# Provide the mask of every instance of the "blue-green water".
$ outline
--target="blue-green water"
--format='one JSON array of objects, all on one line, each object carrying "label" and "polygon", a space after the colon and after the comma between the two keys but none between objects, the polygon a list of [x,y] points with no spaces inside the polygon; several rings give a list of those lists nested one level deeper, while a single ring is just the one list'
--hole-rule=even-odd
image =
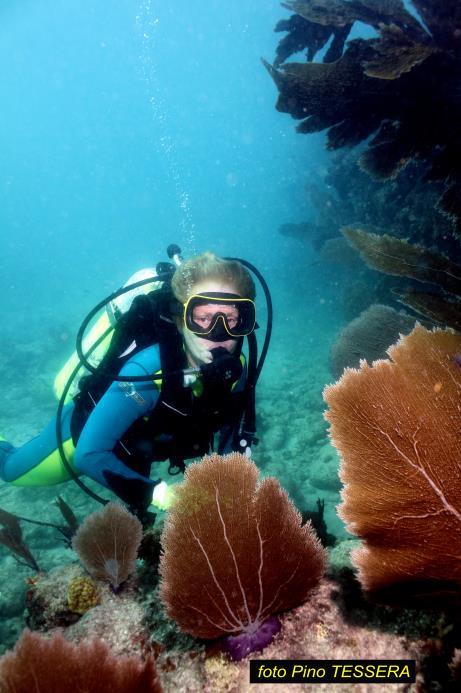
[{"label": "blue-green water", "polygon": [[[338,460],[327,439],[321,389],[333,379],[328,366],[329,348],[350,314],[344,310],[355,276],[353,270],[324,260],[310,241],[280,234],[281,224],[314,223],[320,214],[308,191],[314,186],[329,190],[324,180],[331,162],[322,134],[300,137],[292,119],[274,109],[277,91],[260,59],[272,60],[280,37],[272,29],[282,16],[279,2],[244,3],[196,0],[162,3],[157,0],[120,0],[113,4],[79,0],[4,1],[0,10],[0,291],[2,307],[0,434],[18,445],[37,434],[54,413],[57,405],[52,390],[54,376],[73,349],[77,327],[90,308],[139,269],[166,259],[166,245],[178,242],[186,258],[206,250],[247,259],[260,269],[270,286],[274,303],[274,335],[258,392],[260,444],[254,458],[265,474],[276,474],[299,508],[314,508],[318,497],[324,498],[327,527],[342,539],[346,533],[334,510],[339,501]],[[59,490],[81,519],[95,507],[72,483],[58,489],[18,489],[0,484],[0,506],[12,512],[57,522],[53,500]],[[30,571],[17,567],[8,551],[0,545],[0,577],[5,587],[0,590],[0,650],[10,646],[23,626],[24,582]],[[26,539],[44,570],[75,559],[51,531],[25,526]],[[260,321],[264,327],[265,304],[259,292]]]},{"label": "blue-green water", "polygon": [[[19,445],[35,435],[54,413],[53,376],[72,350],[76,331],[86,312],[137,269],[166,259],[166,245],[178,242],[185,258],[208,249],[222,255],[241,256],[256,264],[269,282],[274,302],[274,337],[260,388],[260,407],[264,412],[264,433],[258,456],[266,472],[277,470],[296,500],[314,506],[319,491],[306,485],[306,466],[315,464],[315,450],[305,449],[302,415],[290,429],[293,410],[314,409],[323,433],[321,387],[330,377],[326,367],[329,341],[341,316],[335,311],[333,282],[325,281],[325,268],[315,263],[311,245],[280,235],[278,228],[282,223],[306,221],[313,213],[302,181],[320,178],[326,165],[322,136],[301,140],[290,118],[274,111],[276,90],[259,58],[272,59],[278,38],[272,29],[279,17],[279,3],[178,2],[172,5],[151,0],[112,3],[41,1],[3,4],[0,26],[1,102],[0,222],[2,240],[0,290],[3,300],[2,377],[5,390],[0,413],[0,434]],[[0,486],[0,507],[28,516],[39,510],[44,519],[57,520],[53,502],[57,489],[16,489]],[[45,570],[67,559],[53,533],[25,526],[24,532]],[[16,626],[21,626],[23,581],[28,569],[21,569],[14,597],[2,591],[0,601],[3,618],[17,617]],[[95,507],[70,484],[59,489],[82,516]],[[13,558],[0,546],[1,575],[9,581],[17,571]],[[288,383],[296,389],[288,409],[281,393]],[[0,639],[10,645],[11,634],[6,625]],[[334,517],[334,500],[330,501],[326,516]],[[301,402],[296,384],[306,383]]]}]

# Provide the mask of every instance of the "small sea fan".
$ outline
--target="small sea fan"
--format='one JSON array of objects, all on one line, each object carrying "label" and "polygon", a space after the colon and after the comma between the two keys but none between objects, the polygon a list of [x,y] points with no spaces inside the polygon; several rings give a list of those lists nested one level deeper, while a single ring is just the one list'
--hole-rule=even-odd
[{"label": "small sea fan", "polygon": [[281,627],[276,614],[302,604],[317,585],[324,571],[326,554],[309,523],[302,526],[301,516],[275,478],[266,478],[258,484],[258,469],[254,463],[237,452],[222,457],[215,454],[206,457],[199,463],[192,463],[186,471],[184,482],[176,487],[174,504],[170,510],[162,533],[161,580],[160,595],[170,617],[174,619],[182,630],[197,637],[208,639],[224,636],[223,647],[234,659],[241,659],[253,651],[264,649]]},{"label": "small sea fan", "polygon": [[139,546],[142,538],[142,526],[138,519],[122,506],[116,503],[108,503],[103,510],[92,513],[79,528],[73,540],[72,545],[86,569],[95,578],[110,582],[115,592],[120,586],[137,568],[135,563]]}]

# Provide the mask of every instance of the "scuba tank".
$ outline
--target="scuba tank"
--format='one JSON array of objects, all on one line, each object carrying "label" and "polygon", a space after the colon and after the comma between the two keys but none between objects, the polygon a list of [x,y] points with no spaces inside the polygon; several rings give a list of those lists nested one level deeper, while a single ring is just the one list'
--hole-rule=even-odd
[{"label": "scuba tank", "polygon": [[[93,344],[101,340],[88,358],[90,364],[95,368],[99,365],[109,346],[117,320],[128,311],[135,297],[142,294],[146,294],[160,287],[162,282],[153,278],[158,276],[156,269],[152,268],[145,268],[134,273],[123,286],[123,289],[143,280],[152,278],[152,281],[136,288],[129,289],[126,293],[122,293],[106,303],[102,313],[82,340],[83,351],[87,354]],[[70,376],[76,367],[80,365],[73,378],[72,382],[65,399],[65,403],[71,400],[78,392],[78,384],[80,377],[89,372],[87,368],[82,364],[76,350],[75,350],[57,374],[54,381],[54,393],[59,402]]]}]

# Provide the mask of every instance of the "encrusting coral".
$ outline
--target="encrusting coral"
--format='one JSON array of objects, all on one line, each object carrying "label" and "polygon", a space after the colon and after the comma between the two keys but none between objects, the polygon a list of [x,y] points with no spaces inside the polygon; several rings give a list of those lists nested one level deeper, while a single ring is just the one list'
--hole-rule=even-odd
[{"label": "encrusting coral", "polygon": [[166,606],[168,615],[178,623],[181,629],[197,637],[209,639],[227,636],[222,646],[235,659],[241,659],[253,650],[261,650],[271,639],[280,626],[274,615],[301,604],[317,584],[324,570],[326,554],[309,523],[302,526],[302,518],[275,478],[266,478],[258,485],[258,471],[256,465],[240,454],[234,453],[226,456],[211,455],[187,468],[184,482],[177,487],[175,501],[168,515],[162,538],[163,554],[161,558],[161,597]]},{"label": "encrusting coral", "polygon": [[70,610],[75,613],[83,614],[98,604],[100,600],[100,595],[97,586],[93,580],[86,576],[77,576],[70,581],[67,592],[67,601]]},{"label": "encrusting coral", "polygon": [[422,586],[436,587],[438,593],[461,599],[461,421],[461,335],[447,330],[428,331],[418,324],[413,331],[388,350],[389,360],[375,361],[371,367],[363,361],[359,370],[347,369],[339,381],[325,389],[324,397],[329,407],[326,417],[331,425],[331,437],[342,458],[340,476],[344,486],[339,514],[346,521],[348,530],[363,540],[363,546],[354,552],[352,558],[359,572],[359,578],[365,590],[380,590],[399,584],[403,590],[405,583],[416,597]]},{"label": "encrusting coral", "polygon": [[96,639],[83,641],[78,644],[70,643],[58,632],[48,639],[26,629],[12,651],[8,652],[0,658],[0,693],[30,693],[34,691],[46,693],[61,693],[66,690],[90,693],[161,693],[161,687],[157,675],[153,658],[149,656],[143,661],[140,657],[113,655],[104,640]]},{"label": "encrusting coral", "polygon": [[142,526],[139,520],[120,504],[116,503],[108,503],[101,511],[97,511],[88,516],[73,538],[72,545],[86,569],[94,578],[103,580],[110,583],[113,589],[117,591],[122,583],[136,570],[136,560],[138,549],[142,539]]}]

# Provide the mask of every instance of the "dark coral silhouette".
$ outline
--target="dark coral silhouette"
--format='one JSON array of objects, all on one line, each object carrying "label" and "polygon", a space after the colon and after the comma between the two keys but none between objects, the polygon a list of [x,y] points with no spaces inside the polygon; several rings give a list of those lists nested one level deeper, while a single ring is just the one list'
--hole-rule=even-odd
[{"label": "dark coral silhouette", "polygon": [[0,693],[61,693],[68,691],[91,693],[161,693],[161,688],[156,672],[154,662],[150,655],[145,661],[136,656],[123,656],[112,654],[105,642],[99,639],[83,641],[78,644],[68,642],[60,632],[48,639],[26,629],[12,651],[7,653],[0,658]]},{"label": "dark coral silhouette", "polygon": [[363,588],[367,590],[381,590],[397,583],[410,585],[409,596],[415,583],[437,583],[438,592],[453,592],[458,601],[461,595],[461,452],[461,335],[445,330],[428,331],[419,324],[411,333],[389,349],[389,360],[376,361],[371,367],[363,361],[359,370],[348,369],[337,383],[324,389],[324,397],[329,407],[326,417],[331,425],[331,437],[342,458],[340,476],[345,486],[339,511],[349,531],[363,539],[363,545],[353,556]]},{"label": "dark coral silhouette", "polygon": [[[351,150],[347,149],[338,150],[330,156],[327,171],[314,169],[305,186],[313,216],[308,223],[287,224],[280,225],[280,233],[309,243],[325,257],[328,244],[339,242],[341,227],[361,225],[365,228],[373,226],[412,243],[418,243],[430,248],[435,246],[442,252],[454,258],[459,251],[459,240],[453,235],[451,221],[437,209],[437,202],[444,189],[443,183],[424,181],[427,166],[422,162],[411,162],[397,178],[383,182],[373,178],[363,171],[358,164],[361,146]],[[336,259],[341,260],[342,249]],[[347,255],[345,261],[350,261]]]},{"label": "dark coral silhouette", "polygon": [[297,0],[283,5],[305,20],[305,25],[292,18],[282,28],[289,31],[296,29],[292,42],[296,49],[303,45],[302,26],[306,27],[305,43],[310,47],[309,58],[313,57],[318,49],[312,24],[317,26],[319,31],[338,31],[358,21],[371,25],[378,34],[377,38],[351,40],[340,57],[331,63],[286,63],[277,68],[292,51],[284,50],[291,41],[286,37],[273,67],[265,63],[280,92],[276,108],[302,120],[297,129],[302,133],[311,133],[327,129],[327,145],[331,150],[369,140],[360,161],[363,168],[376,177],[386,179],[394,177],[412,160],[417,159],[428,162],[427,179],[442,181],[446,186],[440,198],[440,207],[461,227],[461,177],[458,164],[461,153],[461,138],[459,124],[461,113],[460,83],[461,73],[461,5],[457,0],[437,1],[413,0],[424,24],[407,12],[401,0]]},{"label": "dark coral silhouette", "polygon": [[323,546],[327,547],[336,545],[336,538],[333,534],[329,533],[324,516],[325,501],[318,498],[316,502],[317,510],[312,510],[306,509],[301,512],[302,520],[303,524],[310,521],[317,535]]},{"label": "dark coral silhouette", "polygon": [[260,649],[269,642],[278,626],[272,615],[301,604],[318,582],[324,570],[325,553],[309,522],[303,526],[301,517],[275,478],[265,478],[258,487],[258,471],[255,464],[242,455],[235,453],[223,457],[212,455],[188,467],[184,483],[178,488],[176,501],[167,518],[162,541],[164,552],[161,559],[161,597],[166,605],[168,615],[175,620],[183,630],[197,637],[212,639],[221,636],[231,636],[224,645],[236,660],[255,649]]},{"label": "dark coral silhouette", "polygon": [[75,534],[72,545],[86,569],[93,577],[109,582],[114,590],[118,590],[120,586],[136,569],[136,557],[142,538],[142,526],[139,520],[120,504],[116,503],[108,503],[101,511],[97,511],[88,516]]},{"label": "dark coral silhouette", "polygon": [[[275,32],[289,32],[278,44],[274,66],[278,67],[292,55],[305,49],[307,61],[312,61],[318,51],[324,48],[331,38],[331,42],[323,62],[332,62],[338,59],[342,54],[345,42],[352,26],[351,22],[337,27],[332,25],[317,23],[310,21],[299,14],[294,14],[287,20],[280,20],[275,27]],[[294,9],[291,4],[281,4],[289,9]]]}]

